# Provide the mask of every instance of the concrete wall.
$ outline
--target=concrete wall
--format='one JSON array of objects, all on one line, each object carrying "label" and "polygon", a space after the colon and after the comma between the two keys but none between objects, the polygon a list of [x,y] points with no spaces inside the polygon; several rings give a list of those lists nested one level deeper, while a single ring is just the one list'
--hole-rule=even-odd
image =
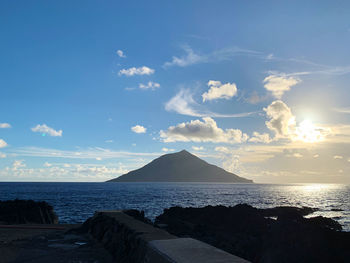
[{"label": "concrete wall", "polygon": [[144,223],[129,216],[120,211],[99,211],[87,223],[88,231],[92,236],[102,242],[105,248],[113,255],[117,262],[121,263],[125,262],[136,263],[206,263],[212,262],[219,263],[243,263],[247,261],[216,248],[200,241],[190,238],[179,238],[170,234],[163,230]]}]

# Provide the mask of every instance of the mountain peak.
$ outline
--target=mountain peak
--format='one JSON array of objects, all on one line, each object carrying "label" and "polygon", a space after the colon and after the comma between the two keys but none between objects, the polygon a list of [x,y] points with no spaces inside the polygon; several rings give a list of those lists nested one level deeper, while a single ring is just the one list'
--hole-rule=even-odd
[{"label": "mountain peak", "polygon": [[182,150],[179,152],[178,152],[174,154],[185,155],[194,155],[192,154],[186,150],[184,150],[186,149]]},{"label": "mountain peak", "polygon": [[234,183],[252,183],[252,181],[238,176],[232,173],[228,172],[221,168],[210,164],[185,150],[182,151],[163,155],[141,168],[133,171],[111,180],[108,182],[211,182]]}]

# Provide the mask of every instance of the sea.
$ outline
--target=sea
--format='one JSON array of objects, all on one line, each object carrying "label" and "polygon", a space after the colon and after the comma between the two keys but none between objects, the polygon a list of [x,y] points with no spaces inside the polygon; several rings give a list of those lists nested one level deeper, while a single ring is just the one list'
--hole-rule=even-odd
[{"label": "sea", "polygon": [[143,210],[146,216],[152,220],[165,209],[173,206],[192,207],[203,207],[209,205],[217,205],[232,206],[239,204],[246,203],[259,208],[266,208],[278,206],[306,206],[320,209],[308,217],[321,215],[338,221],[343,227],[343,231],[350,231],[350,185],[334,184],[231,184],[209,183],[28,183],[10,183],[2,182],[0,186],[0,200],[27,199],[38,201],[46,201],[53,206],[59,218],[60,223],[81,223],[90,217],[98,210],[110,210],[133,209]]}]

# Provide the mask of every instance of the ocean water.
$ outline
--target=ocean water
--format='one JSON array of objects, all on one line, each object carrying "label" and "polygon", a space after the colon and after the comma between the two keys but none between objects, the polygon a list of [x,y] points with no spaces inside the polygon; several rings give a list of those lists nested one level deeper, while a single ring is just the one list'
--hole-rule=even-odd
[{"label": "ocean water", "polygon": [[144,210],[147,217],[153,220],[158,215],[162,213],[163,209],[173,206],[194,207],[202,207],[208,205],[220,205],[231,206],[241,203],[245,203],[262,208],[278,206],[307,206],[321,209],[310,216],[316,216],[320,215],[332,218],[341,223],[345,231],[350,231],[350,185],[328,184],[225,184],[201,183],[0,183],[0,200],[23,199],[32,199],[38,201],[46,201],[52,205],[59,217],[60,223],[81,223],[94,214],[96,210],[119,209],[135,209]]}]

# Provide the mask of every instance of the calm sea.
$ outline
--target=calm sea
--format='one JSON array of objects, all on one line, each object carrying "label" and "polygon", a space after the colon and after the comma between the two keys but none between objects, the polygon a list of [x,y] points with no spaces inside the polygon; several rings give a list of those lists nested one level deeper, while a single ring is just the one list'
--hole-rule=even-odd
[{"label": "calm sea", "polygon": [[231,206],[241,203],[247,203],[256,207],[293,206],[307,206],[319,208],[312,216],[320,215],[332,218],[340,222],[346,231],[350,231],[350,186],[333,184],[295,184],[277,185],[269,184],[240,184],[174,183],[0,183],[0,200],[23,199],[43,200],[53,205],[61,223],[79,223],[84,221],[98,210],[115,209],[135,209],[144,210],[147,217],[153,219],[158,215],[162,213],[163,209],[176,205],[185,207],[189,206],[198,207],[209,205],[220,205]]}]

